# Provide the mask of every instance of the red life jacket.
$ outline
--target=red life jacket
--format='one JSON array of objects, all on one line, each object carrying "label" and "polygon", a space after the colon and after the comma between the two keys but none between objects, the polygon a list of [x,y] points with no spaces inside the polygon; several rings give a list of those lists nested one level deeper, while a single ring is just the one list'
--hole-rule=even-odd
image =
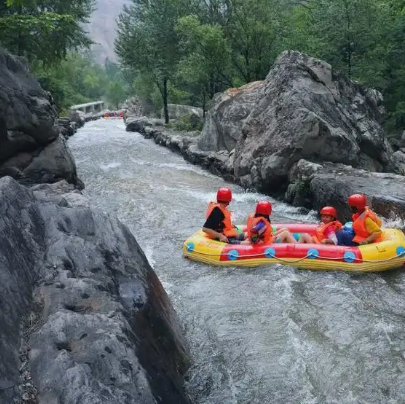
[{"label": "red life jacket", "polygon": [[[364,212],[360,214],[357,213],[352,216],[353,224],[353,230],[355,234],[353,241],[357,243],[360,243],[366,239],[371,235],[367,230],[365,223],[366,218],[370,218],[380,227],[382,223],[381,219],[366,205]],[[374,241],[378,241],[378,239]]]},{"label": "red life jacket", "polygon": [[333,221],[331,222],[326,224],[322,223],[318,226],[317,230],[316,235],[312,237],[314,243],[319,244],[324,240],[326,239],[326,235],[327,229],[332,226],[334,231],[337,232],[341,230],[342,226],[341,222],[337,221]]},{"label": "red life jacket", "polygon": [[254,217],[254,214],[250,214],[248,218],[247,225],[247,231],[248,239],[249,239],[251,243],[254,243],[252,239],[254,235],[252,232],[253,228],[260,222],[263,222],[266,226],[266,230],[264,234],[260,235],[259,239],[262,244],[268,244],[272,243],[273,239],[272,234],[272,226],[270,222],[266,219],[262,217]]},{"label": "red life jacket", "polygon": [[222,233],[227,237],[236,237],[238,233],[237,229],[232,225],[231,214],[228,209],[219,203],[211,202],[210,203],[208,207],[206,213],[206,217],[207,219],[215,207],[220,209],[224,216],[224,218],[222,222],[223,228],[222,230],[215,230],[221,233]]}]

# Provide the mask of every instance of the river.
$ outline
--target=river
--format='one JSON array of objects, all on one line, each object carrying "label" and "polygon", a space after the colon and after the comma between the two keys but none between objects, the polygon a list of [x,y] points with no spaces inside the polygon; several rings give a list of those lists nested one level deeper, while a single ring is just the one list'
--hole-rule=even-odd
[{"label": "river", "polygon": [[[77,162],[80,177],[86,184],[85,192],[94,206],[108,212],[114,212],[131,229],[171,298],[180,318],[191,349],[194,363],[187,375],[187,390],[194,404],[346,404],[405,403],[405,277],[401,271],[367,275],[332,272],[305,271],[279,265],[251,269],[211,267],[182,258],[182,242],[202,225],[207,204],[220,186],[230,186],[235,194],[231,206],[236,222],[243,222],[262,195],[245,191],[186,162],[179,156],[136,133],[126,133],[122,121],[100,120],[88,123],[68,141]],[[272,221],[314,221],[314,214],[302,215],[297,209],[276,201]]]}]

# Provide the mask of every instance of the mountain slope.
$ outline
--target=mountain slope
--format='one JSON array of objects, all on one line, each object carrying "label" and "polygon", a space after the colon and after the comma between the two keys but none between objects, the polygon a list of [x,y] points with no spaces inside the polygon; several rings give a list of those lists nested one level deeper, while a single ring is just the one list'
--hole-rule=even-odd
[{"label": "mountain slope", "polygon": [[114,52],[114,40],[116,36],[116,20],[121,12],[124,5],[130,4],[131,0],[96,0],[96,9],[91,18],[88,30],[92,39],[96,44],[91,47],[96,61],[102,65],[107,57],[112,61],[116,61],[116,56]]}]

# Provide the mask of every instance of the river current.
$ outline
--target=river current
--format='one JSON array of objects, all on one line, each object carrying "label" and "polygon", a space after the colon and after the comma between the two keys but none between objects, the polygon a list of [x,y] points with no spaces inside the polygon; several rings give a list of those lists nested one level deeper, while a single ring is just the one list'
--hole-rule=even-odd
[{"label": "river current", "polygon": [[[259,199],[269,199],[262,195],[248,192],[184,161],[181,157],[136,133],[126,133],[122,120],[99,120],[85,124],[68,142],[78,165],[79,175],[86,185],[85,193],[91,200],[92,206],[117,215],[133,232],[169,295],[179,316],[193,356],[193,364],[186,377],[188,393],[195,404],[399,404],[405,402],[405,276],[400,270],[379,274],[351,274],[339,272],[306,271],[279,265],[249,269],[234,267],[227,268],[213,267],[182,258],[182,243],[203,224],[206,207],[219,186],[230,186],[235,194],[231,207],[236,223],[243,223]],[[315,221],[315,214],[302,215],[298,209],[272,200],[274,204],[273,222]]]}]

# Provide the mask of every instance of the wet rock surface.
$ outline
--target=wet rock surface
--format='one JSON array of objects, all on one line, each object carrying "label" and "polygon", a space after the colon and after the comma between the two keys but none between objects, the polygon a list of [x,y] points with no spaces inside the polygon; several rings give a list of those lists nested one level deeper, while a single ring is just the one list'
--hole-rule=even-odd
[{"label": "wet rock surface", "polygon": [[324,205],[332,204],[339,208],[345,218],[351,217],[346,202],[348,196],[355,192],[365,192],[377,212],[387,217],[395,215],[405,218],[402,190],[404,185],[405,159],[404,137],[398,144],[396,153],[391,147],[381,125],[384,112],[381,94],[335,75],[331,65],[298,52],[287,51],[282,53],[275,63],[264,82],[254,82],[238,89],[230,89],[215,96],[213,108],[209,111],[201,136],[180,135],[163,126],[156,128],[144,118],[134,118],[133,124],[127,126],[128,131],[137,131],[158,143],[182,154],[185,159],[248,189],[254,189],[282,199],[294,205],[317,209]]},{"label": "wet rock surface", "polygon": [[25,183],[46,182],[57,181],[64,179],[75,184],[78,180],[75,165],[68,148],[60,137],[59,132],[65,138],[73,134],[75,127],[67,120],[56,120],[57,114],[50,94],[44,91],[39,84],[30,74],[25,60],[11,55],[0,49],[0,176],[8,175]]},{"label": "wet rock surface", "polygon": [[245,183],[266,191],[274,187],[282,186],[286,179],[291,166],[302,158],[315,162],[329,162],[346,164],[372,171],[393,171],[398,170],[397,162],[392,156],[393,151],[380,124],[383,115],[382,96],[377,91],[364,88],[341,77],[335,76],[331,66],[325,62],[297,52],[287,51],[281,54],[270,71],[258,96],[258,100],[242,128],[242,135],[236,146],[234,163],[235,173],[238,178],[244,177]]},{"label": "wet rock surface", "polygon": [[358,169],[346,165],[329,163],[315,164],[305,160],[301,160],[290,170],[290,185],[285,197],[286,201],[296,206],[304,205],[318,209],[324,206],[333,205],[338,209],[342,219],[350,220],[351,213],[347,205],[347,198],[354,193],[363,193],[367,195],[369,205],[379,214],[387,218],[399,217],[405,220],[405,176],[388,173],[376,173]]},{"label": "wet rock surface", "polygon": [[239,88],[232,88],[222,93],[218,93],[213,100],[214,105],[208,113],[201,136],[198,141],[198,145],[201,150],[210,151],[214,151],[225,150],[230,151],[234,149],[242,133],[243,126],[246,120],[258,101],[258,97],[263,85],[263,81],[256,81],[248,84]]},{"label": "wet rock surface", "polygon": [[182,375],[188,367],[187,349],[179,328],[176,315],[163,288],[132,234],[115,217],[86,207],[81,194],[65,181],[49,185],[37,185],[30,190],[8,177],[0,179],[0,237],[2,247],[0,251],[0,349],[2,356],[0,363],[0,403],[26,402],[59,403],[187,403],[188,399],[183,392]]}]

